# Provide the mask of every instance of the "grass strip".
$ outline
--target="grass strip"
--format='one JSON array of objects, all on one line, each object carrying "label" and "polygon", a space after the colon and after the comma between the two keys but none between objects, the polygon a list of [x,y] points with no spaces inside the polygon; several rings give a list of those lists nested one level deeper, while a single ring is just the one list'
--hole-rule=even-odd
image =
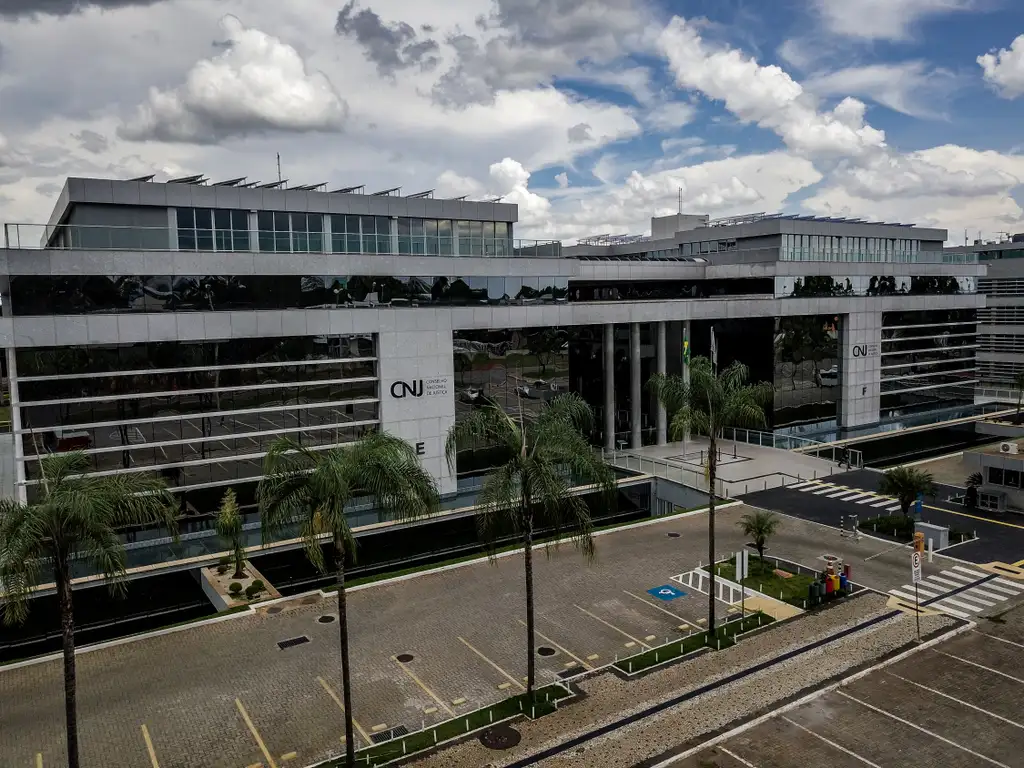
[{"label": "grass strip", "polygon": [[692,634],[682,639],[618,661],[614,666],[622,672],[628,674],[633,674],[694,652],[705,647],[720,650],[734,645],[736,635],[769,625],[776,620],[769,615],[759,611],[719,626],[715,632],[706,631]]},{"label": "grass strip", "polygon": [[[437,724],[424,730],[361,750],[357,753],[356,765],[371,768],[420,752],[432,749],[437,745],[511,718],[523,715],[534,719],[552,713],[557,709],[556,702],[572,696],[571,692],[559,685],[550,685],[536,690],[532,700],[526,693],[505,699],[494,704]],[[345,763],[343,758],[325,764],[330,768],[339,768]]]}]

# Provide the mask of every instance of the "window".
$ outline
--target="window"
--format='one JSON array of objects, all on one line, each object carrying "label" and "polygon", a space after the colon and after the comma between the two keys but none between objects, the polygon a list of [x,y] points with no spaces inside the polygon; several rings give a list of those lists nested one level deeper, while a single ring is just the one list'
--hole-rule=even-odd
[{"label": "window", "polygon": [[221,251],[246,251],[250,249],[248,213],[242,210],[179,208],[176,211],[177,216],[178,250]]},{"label": "window", "polygon": [[988,483],[994,485],[1004,485],[1004,473],[1001,468],[989,467],[988,470]]},{"label": "window", "polygon": [[[385,216],[364,216],[335,214],[331,216],[331,253],[392,253],[391,236],[391,219]],[[424,251],[412,251],[420,254]]]},{"label": "window", "polygon": [[1004,485],[1011,488],[1020,488],[1021,472],[1017,470],[1006,469],[1004,472]]}]

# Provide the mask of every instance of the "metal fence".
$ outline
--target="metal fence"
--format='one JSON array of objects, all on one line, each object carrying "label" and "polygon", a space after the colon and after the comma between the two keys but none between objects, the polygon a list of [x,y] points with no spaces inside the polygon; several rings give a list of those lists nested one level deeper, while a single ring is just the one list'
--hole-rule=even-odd
[{"label": "metal fence", "polygon": [[723,439],[766,447],[799,452],[806,455],[834,462],[838,465],[840,462],[849,468],[863,468],[863,456],[861,451],[841,445],[826,443],[798,436],[770,433],[754,430],[726,427],[723,431]]}]

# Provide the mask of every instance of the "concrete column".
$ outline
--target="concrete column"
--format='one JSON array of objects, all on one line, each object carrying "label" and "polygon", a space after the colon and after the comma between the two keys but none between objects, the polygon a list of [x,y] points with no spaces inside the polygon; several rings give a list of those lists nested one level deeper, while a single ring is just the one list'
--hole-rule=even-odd
[{"label": "concrete column", "polygon": [[[16,360],[15,349],[11,347],[6,349],[7,370],[9,379],[9,385],[11,429],[11,435],[0,435],[2,439],[13,438],[13,467],[4,467],[0,481],[5,495],[15,498],[20,503],[27,503],[27,495],[25,457],[22,436],[19,432],[22,428],[20,408],[19,380]],[[13,477],[8,477],[8,469],[13,469]]]},{"label": "concrete column", "polygon": [[630,364],[631,398],[631,448],[636,449],[642,448],[641,419],[641,361],[640,338],[640,323],[630,323]]},{"label": "concrete column", "polygon": [[[656,325],[656,373],[663,375],[667,372],[666,339],[666,321],[658,321]],[[659,400],[656,405],[656,424],[657,446],[667,445],[667,414],[663,405]]]},{"label": "concrete column", "polygon": [[604,324],[603,349],[604,399],[604,420],[605,448],[609,451],[615,451],[615,406],[614,361],[614,324]]}]

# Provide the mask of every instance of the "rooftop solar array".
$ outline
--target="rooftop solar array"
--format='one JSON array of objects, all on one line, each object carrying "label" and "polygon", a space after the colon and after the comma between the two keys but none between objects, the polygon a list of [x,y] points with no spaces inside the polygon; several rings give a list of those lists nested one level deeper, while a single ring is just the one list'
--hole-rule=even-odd
[{"label": "rooftop solar array", "polygon": [[907,224],[896,222],[869,221],[859,218],[833,217],[822,217],[810,215],[786,214],[777,213],[771,214],[764,212],[716,219],[709,222],[708,227],[720,227],[751,223],[767,220],[777,220],[804,221],[826,223],[844,223],[895,226],[910,228],[916,226],[912,224]]},{"label": "rooftop solar array", "polygon": [[[212,181],[203,174],[192,175],[169,179],[164,183],[220,187],[233,187],[253,189],[279,189],[295,191],[317,191],[332,194],[355,194],[359,195],[403,197],[401,186],[368,193],[364,185],[353,185],[328,190],[329,182],[288,186],[290,182],[286,179],[264,183],[260,181],[249,181],[246,176],[219,181]],[[408,199],[434,199],[435,190],[430,189],[403,196]],[[126,180],[132,182],[149,183],[154,182],[156,173],[132,178]],[[479,202],[500,203],[503,196],[485,198]],[[465,201],[468,195],[444,199],[459,201]]]}]

